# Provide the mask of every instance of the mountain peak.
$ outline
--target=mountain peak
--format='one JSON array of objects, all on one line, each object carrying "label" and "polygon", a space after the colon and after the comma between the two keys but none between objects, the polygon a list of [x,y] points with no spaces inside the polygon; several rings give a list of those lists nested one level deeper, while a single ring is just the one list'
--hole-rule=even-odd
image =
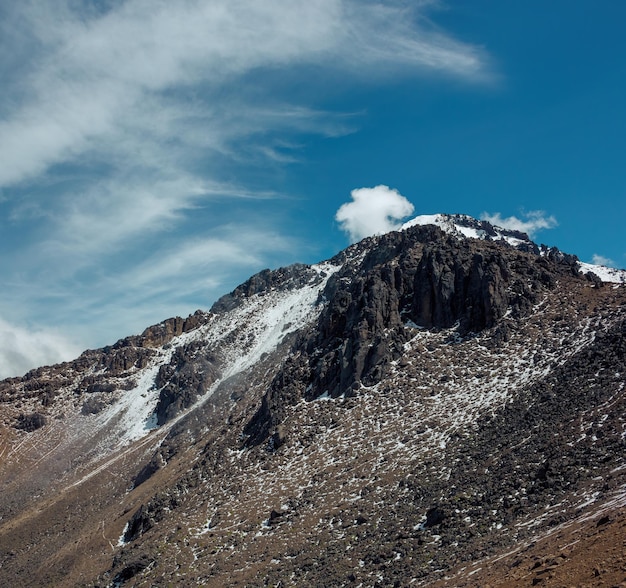
[{"label": "mountain peak", "polygon": [[543,256],[548,255],[559,257],[565,256],[574,260],[578,271],[591,277],[595,276],[599,281],[618,284],[626,282],[626,271],[601,265],[582,262],[574,256],[562,253],[558,248],[535,243],[526,232],[495,225],[485,220],[480,220],[464,214],[456,214],[439,213],[435,214],[419,215],[403,224],[400,228],[401,231],[417,226],[435,225],[445,232],[460,239],[469,238],[493,241],[505,243],[519,250],[530,252]]}]

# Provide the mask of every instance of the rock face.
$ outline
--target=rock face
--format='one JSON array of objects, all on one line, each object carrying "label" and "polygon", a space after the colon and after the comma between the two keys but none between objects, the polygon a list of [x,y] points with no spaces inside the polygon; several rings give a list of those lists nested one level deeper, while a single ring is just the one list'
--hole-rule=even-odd
[{"label": "rock face", "polygon": [[[499,585],[490,575],[487,583],[472,562],[520,551],[498,579],[501,585],[531,585],[557,573],[565,560],[554,550],[537,566],[523,558],[542,540],[598,518],[597,533],[623,529],[626,488],[624,441],[626,405],[626,285],[603,283],[598,275],[580,275],[577,257],[531,243],[526,236],[458,215],[418,221],[402,231],[363,240],[324,263],[262,271],[215,303],[211,311],[170,319],[104,349],[86,351],[74,362],[42,368],[0,384],[0,586],[314,586]],[[568,584],[580,586],[591,579],[568,577]],[[598,575],[613,579],[612,573],[598,564]]]},{"label": "rock face", "polygon": [[173,338],[182,334],[196,329],[206,322],[206,314],[201,311],[197,311],[185,319],[178,317],[171,318],[157,325],[150,327],[143,332],[138,341],[142,347],[156,347],[168,343]]},{"label": "rock face", "polygon": [[257,294],[265,293],[277,288],[290,290],[298,288],[308,284],[313,280],[319,283],[322,279],[320,275],[309,267],[302,264],[293,264],[293,265],[275,270],[266,269],[256,274],[229,294],[223,296],[211,307],[211,312],[218,313],[225,313],[238,307],[243,299],[249,298]]},{"label": "rock face", "polygon": [[160,389],[159,400],[155,410],[158,425],[162,425],[185,409],[192,405],[199,397],[206,393],[210,386],[217,378],[216,358],[197,352],[203,347],[197,341],[188,345],[177,348],[169,364],[160,366],[155,382],[155,386]]},{"label": "rock face", "polygon": [[[483,242],[461,241],[433,226],[417,226],[400,233],[392,233],[377,239],[375,248],[367,239],[349,253],[362,261],[357,266],[349,261],[330,280],[323,294],[327,304],[316,324],[294,348],[292,354],[275,378],[263,399],[260,409],[244,430],[250,444],[261,444],[284,418],[285,407],[326,393],[331,397],[356,394],[361,385],[370,386],[386,378],[390,364],[401,357],[405,342],[413,335],[404,326],[412,324],[424,329],[446,329],[456,326],[458,336],[463,337],[493,328],[506,313],[516,320],[528,314],[544,293],[553,287],[560,275],[576,274],[575,257],[555,259]],[[501,330],[493,336],[502,336]]]}]

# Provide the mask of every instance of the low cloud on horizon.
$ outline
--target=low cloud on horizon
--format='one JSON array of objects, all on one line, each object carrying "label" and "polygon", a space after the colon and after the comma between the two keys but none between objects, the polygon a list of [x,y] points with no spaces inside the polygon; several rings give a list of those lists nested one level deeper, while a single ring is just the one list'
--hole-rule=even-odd
[{"label": "low cloud on horizon", "polygon": [[82,350],[59,333],[50,330],[44,331],[11,325],[0,318],[0,379],[24,374],[34,367],[53,364],[73,359],[78,356]]}]

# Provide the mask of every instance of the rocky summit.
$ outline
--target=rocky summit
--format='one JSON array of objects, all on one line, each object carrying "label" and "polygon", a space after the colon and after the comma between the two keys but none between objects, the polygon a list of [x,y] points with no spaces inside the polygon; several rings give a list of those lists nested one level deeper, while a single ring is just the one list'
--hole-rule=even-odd
[{"label": "rocky summit", "polygon": [[172,319],[102,349],[85,351],[76,361],[38,369],[0,383],[0,585],[16,587],[225,586],[613,586],[626,581],[626,336],[626,273],[582,264],[575,256],[531,242],[528,236],[460,215],[419,216],[399,231],[364,239],[326,262],[262,271],[216,302],[210,311]]}]

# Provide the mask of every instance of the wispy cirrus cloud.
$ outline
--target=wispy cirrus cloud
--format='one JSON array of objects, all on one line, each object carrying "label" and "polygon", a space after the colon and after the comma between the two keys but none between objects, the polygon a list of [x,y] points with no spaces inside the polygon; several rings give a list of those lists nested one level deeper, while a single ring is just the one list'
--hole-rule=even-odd
[{"label": "wispy cirrus cloud", "polygon": [[[416,67],[469,78],[485,74],[485,55],[478,49],[421,26],[420,21],[409,17],[408,9],[396,3],[357,3],[346,0],[281,0],[267,4],[240,0],[171,3],[159,1],[130,0],[113,4],[103,15],[88,8],[89,3],[45,3],[17,2],[8,23],[20,19],[32,45],[27,80],[10,87],[1,107],[5,118],[0,125],[0,159],[6,163],[0,171],[0,186],[27,181],[58,163],[85,156],[110,158],[107,147],[124,152],[157,138],[171,139],[174,147],[188,142],[220,149],[236,134],[250,135],[264,125],[274,126],[278,117],[286,119],[283,108],[273,111],[269,103],[264,110],[270,116],[260,117],[254,101],[230,106],[229,88],[241,97],[243,77],[263,68],[287,68],[313,64],[329,68],[367,71],[368,76],[383,74],[386,66]],[[288,114],[291,124],[301,124],[312,115],[308,110],[293,108]],[[153,145],[144,153],[134,153],[140,159],[158,161],[162,151]],[[176,136],[179,129],[197,131],[189,136]]]},{"label": "wispy cirrus cloud", "polygon": [[492,214],[485,212],[481,214],[480,218],[489,222],[494,225],[513,230],[521,231],[526,233],[533,239],[538,231],[555,228],[559,224],[553,215],[548,215],[543,211],[530,211],[520,215],[524,218],[519,218],[515,216],[503,217],[499,212]]},{"label": "wispy cirrus cloud", "polygon": [[[87,344],[99,344],[114,331],[133,330],[151,309],[137,313],[131,324],[122,306],[138,308],[125,291],[154,308],[176,307],[181,296],[169,288],[156,288],[174,274],[210,301],[238,270],[255,269],[287,254],[280,239],[268,237],[280,231],[268,221],[261,228],[252,213],[229,219],[227,212],[245,199],[271,199],[279,196],[260,188],[250,177],[267,164],[279,166],[297,160],[303,136],[337,137],[356,131],[356,119],[348,113],[330,112],[303,98],[338,79],[369,83],[408,73],[437,74],[480,83],[490,75],[488,55],[478,47],[457,40],[429,23],[427,14],[438,2],[327,0],[278,0],[269,4],[247,0],[119,0],[95,3],[84,0],[26,0],[0,5],[0,162],[0,270],[6,278],[0,314],[72,330],[102,319],[104,309],[114,314]],[[257,235],[267,246],[245,241],[244,234]],[[204,278],[196,281],[191,268],[204,272]],[[163,257],[148,261],[147,250]],[[310,88],[310,92],[292,92],[296,86]],[[160,248],[167,241],[171,255]],[[224,255],[210,255],[213,246]],[[298,247],[292,239],[290,254]]]},{"label": "wispy cirrus cloud", "polygon": [[259,228],[253,230],[246,226],[228,225],[219,228],[212,237],[190,239],[171,248],[163,248],[155,251],[143,261],[134,266],[119,279],[120,289],[127,288],[132,300],[139,300],[142,291],[149,292],[152,297],[155,291],[160,293],[167,292],[169,300],[179,297],[187,297],[206,287],[207,281],[218,285],[229,272],[236,268],[252,268],[260,266],[269,251],[288,251],[293,245],[291,240],[272,231]]}]

